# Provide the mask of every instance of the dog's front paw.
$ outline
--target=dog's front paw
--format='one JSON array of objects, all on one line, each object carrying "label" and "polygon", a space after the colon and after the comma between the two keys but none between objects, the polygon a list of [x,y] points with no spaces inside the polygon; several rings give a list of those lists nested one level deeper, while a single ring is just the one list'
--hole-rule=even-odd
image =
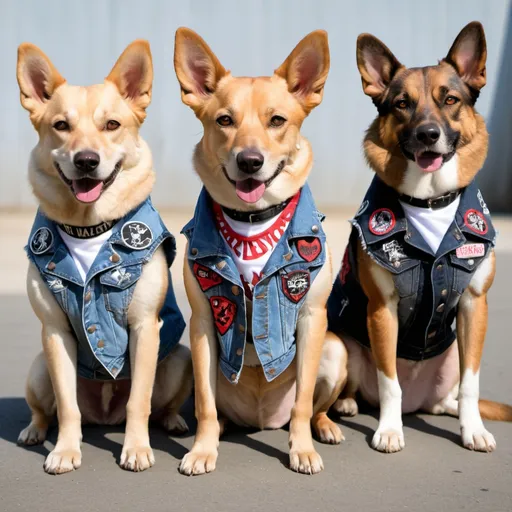
[{"label": "dog's front paw", "polygon": [[334,411],[342,416],[346,416],[351,417],[358,415],[358,406],[356,400],[353,398],[343,398],[337,400],[332,407]]},{"label": "dog's front paw", "polygon": [[343,435],[340,427],[335,423],[325,414],[320,414],[314,417],[312,422],[313,428],[320,442],[328,444],[339,444],[345,439]]},{"label": "dog's front paw", "polygon": [[481,427],[472,429],[473,428],[467,428],[461,427],[461,431],[462,443],[464,447],[470,450],[485,452],[493,452],[496,448],[496,442],[494,436],[482,425]]},{"label": "dog's front paw", "polygon": [[176,435],[182,435],[188,432],[189,428],[186,422],[182,416],[174,413],[167,416],[162,420],[162,425],[167,431]]},{"label": "dog's front paw", "polygon": [[38,426],[32,422],[24,429],[20,433],[17,442],[20,446],[21,445],[29,446],[43,443],[46,438],[47,430],[47,426],[43,427]]},{"label": "dog's front paw", "polygon": [[155,459],[152,448],[148,445],[129,445],[125,444],[122,451],[120,462],[120,468],[127,470],[137,472],[143,471],[153,466],[155,462]]},{"label": "dog's front paw", "polygon": [[402,429],[379,429],[375,433],[371,444],[374,449],[381,452],[390,453],[401,451],[405,446],[404,434]]},{"label": "dog's front paw", "polygon": [[318,473],[324,469],[323,461],[320,455],[313,449],[305,451],[296,451],[292,449],[290,452],[290,469],[299,473],[308,474],[312,475]]},{"label": "dog's front paw", "polygon": [[81,465],[81,451],[73,449],[63,449],[56,446],[56,447],[47,457],[44,464],[44,471],[50,474],[61,474],[69,472],[79,468]]},{"label": "dog's front paw", "polygon": [[216,463],[218,456],[218,450],[205,451],[192,449],[190,452],[185,455],[180,464],[179,469],[180,473],[188,476],[205,474],[214,471],[216,467]]}]

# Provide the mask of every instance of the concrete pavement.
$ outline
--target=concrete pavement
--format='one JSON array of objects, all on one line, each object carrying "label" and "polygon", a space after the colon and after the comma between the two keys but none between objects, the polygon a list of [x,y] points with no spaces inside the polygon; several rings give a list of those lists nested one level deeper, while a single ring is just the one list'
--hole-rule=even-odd
[{"label": "concrete pavement", "polygon": [[[156,465],[145,473],[135,474],[126,472],[117,467],[123,440],[122,428],[84,427],[82,468],[75,472],[55,477],[44,474],[42,467],[44,458],[56,441],[56,429],[52,430],[44,445],[28,449],[15,446],[18,433],[29,422],[29,411],[23,398],[25,378],[31,361],[40,348],[39,325],[32,312],[24,291],[26,259],[22,251],[33,217],[32,213],[14,215],[0,214],[1,243],[5,249],[0,256],[0,328],[2,345],[0,355],[0,512],[23,511],[91,512],[100,511],[243,511],[276,509],[280,511],[400,511],[477,511],[508,512],[512,510],[512,425],[488,422],[488,426],[497,439],[498,447],[494,454],[471,453],[460,446],[458,421],[454,418],[417,415],[404,417],[406,449],[398,454],[379,454],[368,446],[377,421],[373,411],[340,422],[347,441],[336,447],[315,443],[325,462],[325,471],[315,476],[296,475],[287,469],[287,432],[283,430],[259,432],[229,431],[221,442],[217,470],[210,475],[188,478],[177,473],[178,461],[192,445],[193,436],[169,437],[156,427],[152,429],[151,438],[156,457]],[[502,219],[497,222],[500,231],[497,278],[489,299],[490,310],[489,329],[482,368],[481,395],[490,399],[512,402],[512,360],[510,319],[512,310],[512,222]],[[329,216],[325,226],[331,244],[335,269],[339,264],[348,232],[346,220],[351,212]],[[165,215],[165,220],[178,239],[179,256],[173,268],[174,282],[180,305],[187,317],[189,312],[180,277],[184,238],[177,234],[189,215]],[[185,413],[189,424],[193,424],[191,403]]]}]

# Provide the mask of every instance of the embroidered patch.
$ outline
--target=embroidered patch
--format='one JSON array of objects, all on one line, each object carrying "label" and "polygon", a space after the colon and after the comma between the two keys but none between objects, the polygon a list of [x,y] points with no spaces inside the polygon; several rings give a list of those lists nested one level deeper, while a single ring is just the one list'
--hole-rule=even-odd
[{"label": "embroidered patch", "polygon": [[63,290],[65,287],[61,279],[57,278],[52,278],[54,279],[49,279],[47,282],[49,287],[53,292],[57,292]]},{"label": "embroidered patch", "polygon": [[131,279],[131,273],[127,271],[127,270],[123,268],[118,268],[120,269],[115,269],[111,272],[111,276],[116,282],[118,286],[120,286]]},{"label": "embroidered patch", "polygon": [[153,240],[153,235],[151,229],[144,222],[136,221],[132,221],[124,224],[121,231],[122,240],[127,247],[137,250],[143,250],[150,246]]},{"label": "embroidered patch", "polygon": [[369,205],[369,201],[367,200],[365,200],[360,206],[358,210],[355,215],[355,217],[357,217],[363,214],[367,209]]},{"label": "embroidered patch", "polygon": [[34,233],[30,241],[30,249],[34,254],[39,255],[46,253],[53,245],[53,236],[52,231],[45,227],[41,227]]},{"label": "embroidered patch", "polygon": [[477,194],[477,198],[479,201],[479,202],[484,214],[489,215],[490,213],[490,212],[487,206],[480,190],[478,190]]},{"label": "embroidered patch", "polygon": [[372,233],[376,235],[384,235],[390,232],[394,227],[396,223],[396,220],[393,212],[386,208],[382,208],[373,212],[369,220],[369,228]]},{"label": "embroidered patch", "polygon": [[282,280],[283,292],[292,302],[297,303],[306,295],[310,287],[310,275],[309,271],[296,270],[281,276]]},{"label": "embroidered patch", "polygon": [[312,237],[297,240],[297,250],[299,254],[305,261],[310,262],[314,261],[320,254],[322,250],[321,242],[317,237]]},{"label": "embroidered patch", "polygon": [[482,213],[473,209],[469,209],[471,210],[467,210],[464,216],[464,222],[467,227],[476,233],[482,235],[487,233],[488,229],[487,223]]},{"label": "embroidered patch", "polygon": [[237,307],[235,303],[224,297],[218,296],[214,296],[209,299],[216,327],[221,335],[225,334],[231,326],[235,317]]},{"label": "embroidered patch", "polygon": [[344,253],[341,269],[339,273],[339,277],[342,284],[345,284],[347,276],[350,271],[351,267],[349,259],[349,247],[347,246]]},{"label": "embroidered patch", "polygon": [[408,257],[404,253],[403,247],[395,240],[383,244],[382,247],[383,250],[386,254],[390,263],[394,263],[398,262],[402,259]]},{"label": "embroidered patch", "polygon": [[203,292],[222,282],[222,278],[218,274],[214,272],[210,269],[204,266],[194,262],[193,268],[193,272]]},{"label": "embroidered patch", "polygon": [[485,254],[485,248],[484,244],[480,243],[476,243],[472,244],[466,244],[456,249],[456,256],[461,259],[466,259],[476,257],[483,257]]}]

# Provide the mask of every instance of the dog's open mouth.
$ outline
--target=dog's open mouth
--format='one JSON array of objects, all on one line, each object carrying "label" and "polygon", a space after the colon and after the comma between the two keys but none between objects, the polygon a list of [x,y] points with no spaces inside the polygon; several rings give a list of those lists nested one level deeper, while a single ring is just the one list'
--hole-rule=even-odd
[{"label": "dog's open mouth", "polygon": [[247,203],[256,203],[264,194],[267,188],[280,173],[284,167],[286,161],[282,160],[277,167],[273,175],[267,181],[260,181],[253,178],[248,178],[241,180],[233,180],[229,177],[225,168],[223,166],[223,171],[227,179],[235,186],[235,190],[238,197]]},{"label": "dog's open mouth", "polygon": [[415,161],[422,170],[426,172],[434,172],[440,169],[444,163],[444,159],[442,154],[430,151],[425,151],[421,152],[416,152],[414,155]]},{"label": "dog's open mouth", "polygon": [[120,171],[122,164],[121,159],[115,166],[113,172],[104,180],[99,180],[85,177],[80,179],[69,180],[62,171],[59,165],[55,161],[55,166],[62,180],[68,185],[78,201],[85,203],[92,203],[97,201],[106,188],[112,184]]}]

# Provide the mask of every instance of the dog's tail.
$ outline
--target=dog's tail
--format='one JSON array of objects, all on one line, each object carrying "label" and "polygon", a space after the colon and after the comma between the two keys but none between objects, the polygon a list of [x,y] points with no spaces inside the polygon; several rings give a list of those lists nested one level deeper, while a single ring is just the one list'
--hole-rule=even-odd
[{"label": "dog's tail", "polygon": [[512,406],[505,404],[487,400],[479,400],[479,408],[481,416],[484,419],[498,421],[512,422]]}]

